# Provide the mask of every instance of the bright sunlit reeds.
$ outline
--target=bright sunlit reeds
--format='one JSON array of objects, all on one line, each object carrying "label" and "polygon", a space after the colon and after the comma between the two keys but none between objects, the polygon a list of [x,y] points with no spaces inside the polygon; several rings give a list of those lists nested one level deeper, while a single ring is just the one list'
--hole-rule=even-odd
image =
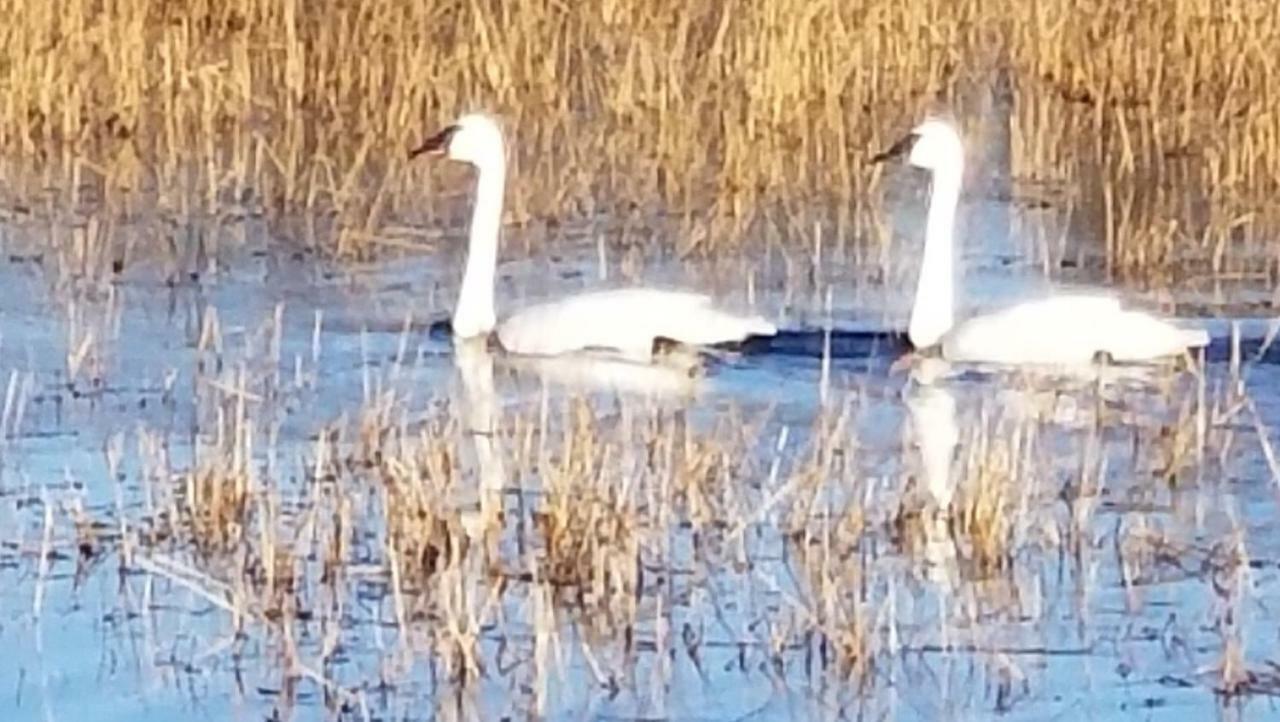
[{"label": "bright sunlit reeds", "polygon": [[[757,220],[800,242],[818,221],[834,225],[841,242],[886,243],[875,217],[878,176],[864,161],[926,110],[953,110],[983,145],[1008,145],[1007,170],[1017,195],[1049,210],[1074,240],[1096,240],[1114,273],[1168,273],[1186,267],[1236,271],[1280,225],[1280,215],[1268,201],[1280,187],[1280,114],[1273,112],[1276,5],[1243,0],[1205,5],[1186,0],[1140,7],[1127,2],[1006,4],[938,2],[767,3],[738,8],[619,0],[581,11],[544,3],[447,3],[204,1],[178,5],[150,0],[70,2],[7,5],[0,62],[0,139],[10,200],[40,210],[62,205],[123,216],[151,209],[183,226],[213,227],[264,214],[278,232],[344,255],[392,245],[438,190],[421,171],[404,168],[404,150],[428,128],[464,110],[486,108],[503,115],[515,140],[511,220],[591,218],[598,212],[674,210],[674,218],[710,218],[710,232],[683,233],[682,249],[739,242]],[[1047,257],[1066,256],[1058,230],[1038,241]]]}]

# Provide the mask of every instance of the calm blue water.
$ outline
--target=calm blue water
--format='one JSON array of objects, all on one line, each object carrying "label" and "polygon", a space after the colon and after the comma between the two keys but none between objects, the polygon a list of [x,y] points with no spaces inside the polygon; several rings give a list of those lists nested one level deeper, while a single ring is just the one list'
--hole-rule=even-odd
[{"label": "calm blue water", "polygon": [[[1274,634],[1267,611],[1280,599],[1275,477],[1263,447],[1280,424],[1277,365],[1265,352],[1233,377],[1227,320],[1211,321],[1217,339],[1202,372],[1113,370],[1066,380],[964,368],[926,387],[846,335],[833,337],[836,358],[821,359],[823,325],[863,331],[901,329],[911,293],[901,273],[850,280],[834,261],[810,277],[803,253],[780,252],[684,266],[658,258],[634,273],[655,282],[694,284],[804,332],[771,353],[713,358],[699,376],[566,366],[518,367],[490,357],[460,369],[449,344],[426,330],[451,307],[456,248],[424,257],[344,269],[268,255],[236,261],[229,272],[172,287],[146,264],[109,283],[55,287],[47,271],[27,262],[0,267],[0,381],[13,385],[0,456],[0,635],[0,717],[16,720],[333,719],[1169,719],[1272,716]],[[407,440],[433,434],[458,471],[456,519],[497,504],[495,552],[465,552],[451,578],[400,607],[390,589],[380,489],[361,469],[347,469],[332,490],[314,483],[324,434],[353,450],[378,410]],[[518,569],[488,567],[495,558],[517,566],[537,556],[539,511],[554,494],[554,466],[512,468],[541,438],[556,459],[575,398],[586,399],[603,443],[595,488],[574,490],[629,504],[638,527],[612,537],[642,569],[625,623],[590,618]],[[218,463],[216,444],[244,449],[262,504],[246,538],[275,529],[299,551],[292,567],[309,586],[294,591],[291,625],[264,613],[237,620],[221,587],[260,545],[210,555],[183,545],[164,526],[188,469]],[[589,249],[505,264],[499,297],[514,300],[624,280],[620,258],[606,258],[606,274]],[[977,564],[971,538],[935,508],[967,499],[978,488],[998,489],[1010,554],[995,574]],[[639,444],[649,435],[721,443],[727,459],[698,488],[676,490],[661,449]],[[978,254],[969,283],[984,304],[1020,291],[1005,265]],[[344,498],[357,524],[343,532],[345,575],[325,585],[323,538]],[[1236,647],[1253,694],[1229,699],[1218,694],[1225,651]],[[1224,299],[1196,291],[1184,301],[1206,311],[1267,292],[1242,287]],[[1243,324],[1246,351],[1259,354],[1265,321]],[[253,421],[239,447],[224,437],[240,412]],[[475,640],[470,664],[451,652],[450,633]],[[455,630],[441,609],[466,610],[479,628]],[[467,434],[479,422],[499,431]]]}]

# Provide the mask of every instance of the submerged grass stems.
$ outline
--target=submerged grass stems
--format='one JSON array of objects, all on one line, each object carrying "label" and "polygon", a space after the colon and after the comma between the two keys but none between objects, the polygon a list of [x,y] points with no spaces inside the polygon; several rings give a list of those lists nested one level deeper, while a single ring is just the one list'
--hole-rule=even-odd
[{"label": "submerged grass stems", "polygon": [[968,125],[981,178],[1002,178],[991,191],[1046,205],[1054,223],[1030,233],[1048,262],[1074,254],[1062,240],[1094,240],[1109,272],[1121,275],[1221,272],[1275,274],[1274,265],[1249,265],[1280,227],[1280,214],[1268,202],[1280,185],[1280,119],[1272,109],[1279,12],[1272,4],[1241,0],[1208,4],[1185,0],[1148,7],[1115,0],[1094,3],[874,2],[772,2],[740,8],[615,0],[581,13],[551,2],[390,4],[371,0],[191,2],[73,0],[36,7],[0,4],[10,21],[0,33],[0,139],[8,203],[55,224],[80,224],[87,213],[101,218],[80,240],[71,265],[121,263],[163,248],[197,271],[199,258],[244,235],[226,228],[265,222],[274,234],[347,256],[422,242],[421,222],[438,219],[443,185],[403,165],[404,150],[419,134],[467,109],[492,108],[508,121],[514,152],[509,220],[518,224],[618,219],[638,211],[651,225],[669,214],[684,252],[729,247],[761,230],[803,244],[817,222],[865,261],[881,260],[890,241],[879,218],[879,172],[865,161],[927,110],[951,109]]},{"label": "submerged grass stems", "polygon": [[[345,416],[307,424],[310,442],[277,446],[283,409],[319,392],[306,377],[282,382],[277,315],[229,337],[209,314],[197,339],[193,458],[173,458],[182,429],[148,428],[113,435],[104,451],[119,501],[87,510],[75,491],[47,493],[13,548],[39,561],[35,614],[47,614],[65,549],[77,558],[77,585],[114,554],[119,558],[121,606],[129,613],[171,618],[184,636],[201,640],[184,664],[196,669],[224,657],[287,708],[321,689],[325,705],[352,715],[395,699],[478,705],[497,687],[510,707],[547,716],[559,708],[566,685],[585,680],[585,698],[664,705],[676,680],[720,681],[727,674],[784,689],[813,689],[828,709],[880,704],[889,690],[959,673],[990,698],[947,701],[966,708],[1015,709],[1041,682],[1039,671],[1018,661],[1063,641],[1042,631],[1060,615],[1052,587],[1076,591],[1075,623],[1110,604],[1098,559],[1116,549],[1116,573],[1137,620],[1166,569],[1195,580],[1200,557],[1213,561],[1212,587],[1233,590],[1223,609],[1222,661],[1206,684],[1244,695],[1262,684],[1239,645],[1238,607],[1250,597],[1229,551],[1198,552],[1205,527],[1162,509],[1191,492],[1211,504],[1215,489],[1184,472],[1198,455],[1185,451],[1200,415],[1174,400],[1179,381],[1043,390],[1018,382],[1002,385],[1004,397],[974,405],[963,384],[905,416],[902,443],[879,447],[869,431],[886,423],[885,400],[862,388],[832,391],[811,424],[783,424],[769,414],[716,403],[696,408],[608,396],[499,394],[489,365],[460,366],[463,385],[447,398],[421,397],[395,384],[413,376],[409,358],[365,370],[365,397]],[[1063,655],[1094,644],[1121,644],[1104,623]]]}]

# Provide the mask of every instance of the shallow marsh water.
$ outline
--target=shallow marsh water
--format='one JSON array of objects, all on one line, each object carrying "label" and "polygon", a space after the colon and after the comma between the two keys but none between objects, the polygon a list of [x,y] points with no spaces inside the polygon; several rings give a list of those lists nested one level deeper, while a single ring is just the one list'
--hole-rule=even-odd
[{"label": "shallow marsh water", "polygon": [[[1216,338],[1204,364],[1188,369],[1094,369],[1052,378],[962,368],[924,385],[896,367],[893,349],[823,328],[878,332],[902,327],[909,298],[899,277],[855,283],[831,261],[816,272],[777,251],[705,262],[653,261],[630,274],[661,283],[688,282],[801,331],[770,351],[708,358],[702,372],[658,371],[638,382],[633,369],[571,364],[522,366],[475,349],[455,350],[428,329],[451,305],[457,255],[446,253],[341,269],[269,251],[236,259],[220,275],[174,284],[146,265],[102,282],[59,282],[19,253],[0,269],[0,370],[8,381],[0,488],[0,646],[0,716],[27,720],[312,719],[1011,719],[1271,717],[1280,683],[1271,610],[1280,596],[1273,427],[1280,427],[1280,375],[1263,320],[1242,319],[1243,365],[1234,363],[1229,320],[1211,320]],[[546,259],[504,263],[499,303],[618,280],[619,262],[588,243]],[[974,257],[968,284],[990,301],[1010,267],[988,252]],[[1192,289],[1178,302],[1210,314],[1271,292],[1243,286],[1218,297]],[[246,498],[220,499],[216,485],[244,485]]]}]

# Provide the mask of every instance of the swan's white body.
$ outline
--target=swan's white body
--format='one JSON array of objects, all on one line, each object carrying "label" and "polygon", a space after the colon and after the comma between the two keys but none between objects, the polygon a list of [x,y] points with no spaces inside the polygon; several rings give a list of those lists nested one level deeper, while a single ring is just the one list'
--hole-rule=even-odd
[{"label": "swan's white body", "polygon": [[690,345],[708,345],[776,333],[774,326],[761,318],[737,316],[715,308],[708,296],[695,293],[644,288],[634,288],[585,293],[520,310],[499,324],[497,334],[502,348],[526,354],[552,355],[592,348],[615,350],[630,358],[642,358],[651,355],[655,339],[664,338]]},{"label": "swan's white body", "polygon": [[1069,294],[1025,301],[1004,309],[955,324],[954,315],[953,228],[963,172],[963,148],[958,132],[947,122],[932,118],[916,128],[909,163],[931,171],[933,178],[920,278],[907,334],[916,348],[940,347],[944,359],[961,362],[983,362],[1014,365],[1087,363],[1103,352],[1116,361],[1135,362],[1183,354],[1185,349],[1206,346],[1210,338],[1203,329],[1185,329],[1167,320],[1139,311],[1123,309],[1119,300],[1108,292]]},{"label": "swan's white body", "polygon": [[648,288],[636,288],[585,293],[522,309],[497,324],[494,308],[494,281],[506,170],[504,139],[496,122],[485,114],[468,114],[413,152],[443,151],[452,159],[472,163],[478,174],[466,269],[452,324],[454,334],[465,339],[495,332],[502,349],[515,354],[554,355],[589,349],[613,350],[633,359],[649,358],[658,339],[698,346],[740,341],[752,336],[775,335],[775,325],[757,316],[739,316],[713,307],[709,297],[696,293]]}]

